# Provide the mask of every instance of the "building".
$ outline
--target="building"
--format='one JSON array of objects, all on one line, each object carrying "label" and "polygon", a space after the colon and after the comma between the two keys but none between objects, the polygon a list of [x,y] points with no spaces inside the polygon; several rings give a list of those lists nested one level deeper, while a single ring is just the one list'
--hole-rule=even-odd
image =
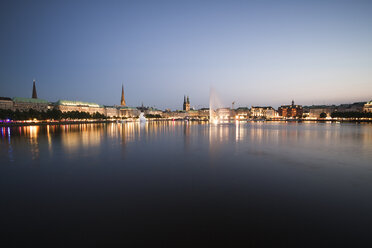
[{"label": "building", "polygon": [[303,107],[300,105],[296,105],[294,104],[294,100],[292,100],[292,104],[290,105],[282,105],[282,106],[278,108],[279,115],[283,117],[296,118],[301,118],[303,114]]},{"label": "building", "polygon": [[13,102],[11,98],[5,97],[0,97],[0,109],[6,109],[13,110]]},{"label": "building", "polygon": [[124,91],[123,86],[122,84],[122,89],[121,100],[121,104],[119,105],[123,106],[127,106],[126,105],[124,94]]},{"label": "building", "polygon": [[210,112],[209,108],[202,108],[198,110],[198,112],[199,118],[204,119],[208,119],[210,116]]},{"label": "building", "polygon": [[190,109],[190,104],[189,97],[188,95],[186,100],[186,96],[184,96],[183,110],[185,111],[189,111]]},{"label": "building", "polygon": [[234,110],[235,114],[235,118],[240,119],[238,120],[248,119],[250,116],[250,109],[247,107],[240,107]]},{"label": "building", "polygon": [[117,107],[113,106],[104,106],[104,115],[107,117],[117,117],[119,116],[119,112]]},{"label": "building", "polygon": [[279,116],[278,110],[277,112],[274,108],[270,107],[271,108],[266,109],[266,113],[265,117],[269,119],[276,118],[280,117]]},{"label": "building", "polygon": [[324,114],[325,114],[325,117],[331,117],[331,114],[336,111],[336,106],[334,105],[311,105],[313,106],[309,106],[303,107],[304,111],[304,112],[308,113],[307,116],[307,117],[312,118],[325,118],[320,116]]},{"label": "building", "polygon": [[63,112],[77,111],[80,112],[86,112],[90,114],[93,114],[97,112],[101,114],[105,114],[104,106],[94,103],[78,101],[62,100],[60,100],[55,103],[55,108]]},{"label": "building", "polygon": [[274,108],[270,106],[252,106],[251,109],[251,116],[255,118],[273,118],[278,116],[278,115]]},{"label": "building", "polygon": [[37,99],[37,94],[36,89],[35,80],[33,80],[33,86],[32,97],[33,99]]},{"label": "building", "polygon": [[122,106],[118,106],[118,111],[119,117],[134,118],[138,117],[140,115],[141,111],[134,107]]},{"label": "building", "polygon": [[371,113],[372,111],[372,100],[364,104],[363,111],[364,112],[366,112]]},{"label": "building", "polygon": [[219,108],[215,110],[215,113],[218,118],[218,119],[223,120],[229,120],[234,117],[234,114],[233,114],[231,109],[226,107],[224,108]]},{"label": "building", "polygon": [[25,111],[29,111],[31,109],[39,111],[47,111],[48,109],[49,104],[48,101],[42,99],[28,98],[14,97],[13,100],[14,105],[13,106],[13,110]]},{"label": "building", "polygon": [[161,115],[165,118],[174,119],[183,119],[187,117],[188,117],[188,113],[184,111],[172,111],[170,112],[163,112],[163,115]]},{"label": "building", "polygon": [[364,111],[364,107],[366,103],[367,102],[354,102],[356,103],[348,104],[342,104],[338,106],[337,107],[337,112],[362,112]]},{"label": "building", "polygon": [[164,113],[160,110],[155,108],[150,107],[146,107],[148,108],[144,109],[144,111],[143,111],[145,115],[160,115],[160,116]]},{"label": "building", "polygon": [[[162,115],[163,113],[164,112],[160,110],[153,107],[145,107],[142,102],[142,105],[139,107],[136,108],[141,112],[142,112],[146,115]],[[167,111],[170,112],[170,111],[171,110]]]},{"label": "building", "polygon": [[10,102],[8,98],[7,103],[4,107],[8,107],[13,106],[9,109],[21,111],[29,111],[30,109],[38,111],[47,111],[49,105],[48,101],[42,99],[38,99],[36,90],[35,79],[33,82],[32,98],[30,98],[14,97],[12,100],[12,104]]}]

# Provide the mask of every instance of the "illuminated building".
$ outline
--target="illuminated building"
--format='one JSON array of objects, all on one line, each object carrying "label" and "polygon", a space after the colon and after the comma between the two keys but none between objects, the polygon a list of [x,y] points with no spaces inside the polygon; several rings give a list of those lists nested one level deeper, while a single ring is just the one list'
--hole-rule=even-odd
[{"label": "illuminated building", "polygon": [[202,108],[198,110],[198,114],[199,116],[197,117],[204,119],[208,119],[210,115],[210,111],[209,108]]},{"label": "illuminated building", "polygon": [[164,113],[160,110],[155,108],[149,107],[145,109],[144,112],[145,115],[161,115]]},{"label": "illuminated building", "polygon": [[118,106],[118,111],[119,115],[117,116],[122,117],[138,117],[140,114],[140,110],[138,110],[138,109],[134,107],[122,106]]},{"label": "illuminated building", "polygon": [[217,115],[220,120],[229,120],[230,118],[230,117],[234,116],[231,109],[229,108],[219,108],[215,110],[216,117]]},{"label": "illuminated building", "polygon": [[248,107],[240,107],[235,110],[235,115],[236,115],[238,119],[248,119],[248,116],[249,118],[251,112]]},{"label": "illuminated building", "polygon": [[370,101],[365,104],[364,103],[363,112],[370,112],[371,114],[372,110],[372,100]]},{"label": "illuminated building", "polygon": [[104,106],[94,103],[78,101],[60,100],[56,102],[55,107],[58,110],[65,112],[73,111],[86,112],[90,114],[93,114],[97,112],[101,114],[105,114],[104,107]]},{"label": "illuminated building", "polygon": [[123,85],[122,87],[122,91],[120,105],[118,106],[106,106],[100,105],[96,103],[77,101],[60,100],[55,103],[55,108],[63,112],[76,111],[82,112],[86,112],[90,114],[93,114],[97,112],[104,115],[108,117],[135,117],[139,116],[140,112],[137,108],[131,107],[126,106]]},{"label": "illuminated building", "polygon": [[119,111],[118,111],[117,107],[113,106],[105,106],[104,109],[104,115],[108,117],[118,117],[119,115]]},{"label": "illuminated building", "polygon": [[252,117],[256,117],[269,118],[277,117],[278,115],[274,108],[270,106],[262,106],[264,107],[256,106],[252,106],[250,112]]},{"label": "illuminated building", "polygon": [[295,105],[293,99],[291,105],[282,105],[282,106],[278,108],[279,115],[283,117],[296,117],[301,118],[303,114],[303,109],[301,105]]}]

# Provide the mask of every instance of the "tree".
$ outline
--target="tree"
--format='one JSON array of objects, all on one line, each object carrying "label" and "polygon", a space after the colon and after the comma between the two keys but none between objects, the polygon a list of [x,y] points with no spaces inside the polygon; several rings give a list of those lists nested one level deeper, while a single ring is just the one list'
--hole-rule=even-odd
[{"label": "tree", "polygon": [[320,118],[326,118],[327,116],[328,115],[324,112],[323,111],[320,115]]}]

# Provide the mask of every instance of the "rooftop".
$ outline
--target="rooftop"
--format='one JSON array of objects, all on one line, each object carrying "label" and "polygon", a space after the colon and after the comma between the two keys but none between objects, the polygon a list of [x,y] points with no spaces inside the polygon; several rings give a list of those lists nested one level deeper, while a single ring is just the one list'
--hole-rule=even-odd
[{"label": "rooftop", "polygon": [[60,100],[56,102],[56,105],[73,106],[79,106],[96,107],[103,107],[103,106],[96,103],[85,102],[79,101],[62,100]]},{"label": "rooftop", "polygon": [[19,103],[29,103],[44,104],[48,104],[48,101],[42,99],[26,98],[18,97],[14,97],[13,100],[14,102]]},{"label": "rooftop", "polygon": [[329,108],[334,108],[337,106],[333,105],[312,105],[310,106],[303,106],[303,108],[312,109],[317,109],[324,108],[322,109]]},{"label": "rooftop", "polygon": [[119,110],[120,109],[125,109],[132,110],[136,110],[138,109],[134,107],[124,106],[117,106]]},{"label": "rooftop", "polygon": [[11,101],[12,99],[8,97],[0,97],[0,100],[4,100]]},{"label": "rooftop", "polygon": [[[252,106],[252,108],[258,108],[269,109],[273,109],[273,107],[269,106]],[[292,106],[292,105],[291,104],[291,106]]]}]

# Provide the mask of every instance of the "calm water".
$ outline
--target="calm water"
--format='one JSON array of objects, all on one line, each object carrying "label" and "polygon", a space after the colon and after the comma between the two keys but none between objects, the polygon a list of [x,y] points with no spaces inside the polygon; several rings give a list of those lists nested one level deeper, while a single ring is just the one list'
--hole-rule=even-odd
[{"label": "calm water", "polygon": [[144,125],[138,123],[116,124],[94,124],[0,128],[0,202],[1,242],[12,242],[8,247],[19,247],[20,243],[29,245],[36,244],[58,247],[113,245],[132,247],[147,245],[151,247],[204,247],[219,245],[230,247],[240,244],[259,247],[269,244],[295,244],[300,247],[329,247],[333,245],[346,245],[356,247],[372,241],[372,124],[281,123],[255,123],[212,126],[207,124],[174,122],[151,122]]}]

